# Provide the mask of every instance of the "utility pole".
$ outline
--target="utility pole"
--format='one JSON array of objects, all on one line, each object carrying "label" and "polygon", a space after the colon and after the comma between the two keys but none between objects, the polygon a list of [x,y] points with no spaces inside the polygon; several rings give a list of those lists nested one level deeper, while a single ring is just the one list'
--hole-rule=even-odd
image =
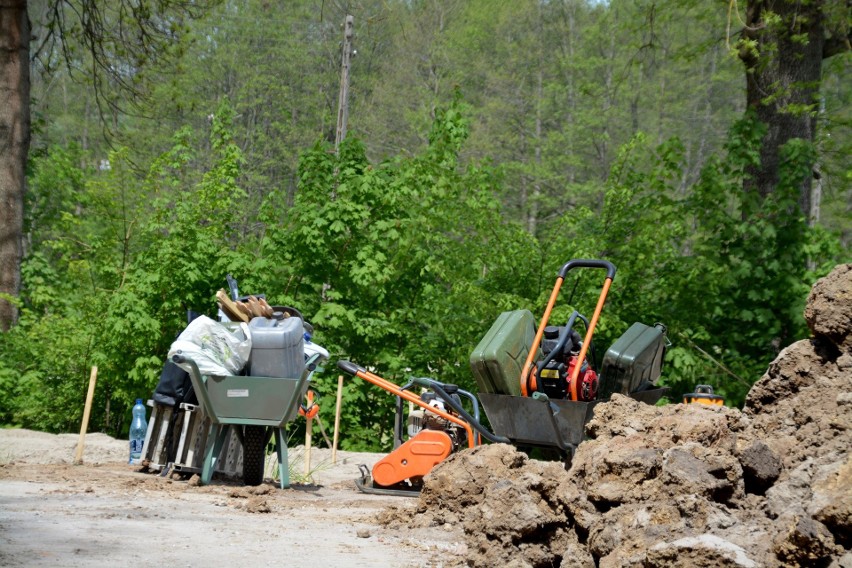
[{"label": "utility pole", "polygon": [[[338,107],[338,115],[335,142],[335,154],[339,156],[339,147],[346,134],[348,119],[348,99],[350,68],[350,59],[353,51],[352,46],[352,41],[354,33],[354,17],[348,14],[345,19],[344,28],[344,38],[342,52],[342,63],[340,87]],[[322,287],[321,297],[323,302],[328,301],[327,292],[331,287],[329,283],[325,282]],[[331,197],[332,202],[336,200],[336,192],[337,182],[335,182],[335,187],[332,188]],[[335,167],[335,180],[339,173],[337,167]]]},{"label": "utility pole", "polygon": [[350,68],[350,59],[353,51],[352,46],[352,42],[354,31],[354,17],[348,14],[345,19],[344,28],[344,38],[342,52],[342,63],[336,135],[335,144],[335,152],[338,153],[340,144],[346,135],[348,119],[348,99]]}]

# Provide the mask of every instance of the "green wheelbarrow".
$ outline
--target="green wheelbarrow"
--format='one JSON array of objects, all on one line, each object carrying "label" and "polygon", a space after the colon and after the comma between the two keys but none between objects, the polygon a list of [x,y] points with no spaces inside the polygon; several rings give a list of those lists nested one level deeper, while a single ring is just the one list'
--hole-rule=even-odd
[{"label": "green wheelbarrow", "polygon": [[205,486],[210,483],[222,447],[232,430],[243,446],[243,480],[246,485],[259,485],[263,480],[266,444],[274,435],[280,478],[281,489],[289,487],[289,469],[285,425],[297,417],[301,399],[305,396],[312,375],[322,356],[314,353],[308,359],[300,376],[296,377],[226,376],[202,375],[195,361],[181,354],[174,354],[172,360],[177,364],[187,364],[191,381],[198,399],[211,422],[211,431],[208,437],[204,455],[200,483]]}]

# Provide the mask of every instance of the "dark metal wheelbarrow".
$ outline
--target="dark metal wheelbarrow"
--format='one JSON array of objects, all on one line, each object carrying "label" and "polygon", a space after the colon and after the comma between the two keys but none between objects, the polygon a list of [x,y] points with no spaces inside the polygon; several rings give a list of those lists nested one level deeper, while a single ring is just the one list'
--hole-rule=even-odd
[{"label": "dark metal wheelbarrow", "polygon": [[[517,447],[539,447],[557,449],[569,462],[572,455],[585,436],[585,425],[592,417],[594,407],[602,401],[578,401],[558,400],[533,397],[522,397],[489,393],[479,393],[479,398],[495,434],[506,437]],[[668,389],[664,388],[656,388],[645,391],[627,394],[629,397],[652,405],[656,403]]]},{"label": "dark metal wheelbarrow", "polygon": [[194,361],[188,357],[176,353],[171,359],[177,364],[188,363],[191,380],[198,399],[211,421],[211,431],[206,444],[200,483],[204,485],[209,484],[216,467],[216,461],[225,441],[233,429],[243,446],[243,478],[246,485],[259,485],[263,479],[266,444],[274,434],[277,455],[281,489],[289,487],[289,469],[285,425],[297,417],[301,400],[305,395],[321,355],[315,353],[306,362],[303,372],[297,377],[226,376],[202,375]]}]

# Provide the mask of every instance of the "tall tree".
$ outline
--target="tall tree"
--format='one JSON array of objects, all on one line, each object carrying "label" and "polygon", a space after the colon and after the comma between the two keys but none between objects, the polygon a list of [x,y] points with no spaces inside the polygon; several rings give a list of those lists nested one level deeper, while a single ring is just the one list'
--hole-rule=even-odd
[{"label": "tall tree", "polygon": [[[753,168],[745,182],[745,189],[764,197],[772,193],[779,182],[779,169],[782,159],[781,149],[790,139],[801,138],[811,143],[815,142],[823,59],[850,50],[850,3],[840,0],[748,0],[739,54],[746,68],[747,106],[767,128],[760,151],[760,165]],[[804,215],[812,218],[811,201],[812,174],[801,178],[799,205]]]},{"label": "tall tree", "polygon": [[[354,13],[356,21],[355,43],[358,54],[352,63],[353,83],[352,92],[354,107],[350,115],[350,129],[370,140],[370,153],[380,157],[393,156],[400,148],[413,155],[429,144],[425,134],[438,106],[451,98],[453,85],[449,77],[451,67],[448,58],[447,32],[466,4],[458,0],[439,0],[428,2],[420,1],[383,3],[382,11],[377,15]],[[374,30],[379,25],[369,22],[381,22],[384,31]]]},{"label": "tall tree", "polygon": [[[122,109],[121,99],[139,95],[145,68],[158,59],[173,54],[172,48],[183,31],[182,19],[203,14],[206,2],[187,0],[51,0],[43,5],[25,0],[0,0],[0,89],[5,103],[0,112],[0,252],[0,329],[7,330],[16,319],[17,313],[12,300],[20,291],[20,266],[22,254],[23,208],[26,189],[26,174],[31,125],[30,112],[30,54],[49,53],[44,70],[50,73],[56,61],[61,61],[95,86],[103,115],[115,114]],[[33,49],[30,23],[32,15],[42,26],[37,48]],[[35,14],[37,6],[43,8]]]},{"label": "tall tree", "polygon": [[17,296],[20,286],[20,264],[22,252],[23,203],[25,189],[25,170],[30,138],[29,134],[30,124],[29,103],[30,83],[28,53],[30,30],[26,0],[0,0],[0,94],[5,103],[0,106],[0,330],[7,330],[16,317],[16,310],[11,300],[1,295]]}]

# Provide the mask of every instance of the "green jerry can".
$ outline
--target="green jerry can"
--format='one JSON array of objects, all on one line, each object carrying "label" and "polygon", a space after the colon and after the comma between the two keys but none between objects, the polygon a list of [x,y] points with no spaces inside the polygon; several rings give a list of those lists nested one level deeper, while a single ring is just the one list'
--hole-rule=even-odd
[{"label": "green jerry can", "polygon": [[527,356],[535,337],[535,322],[533,314],[528,310],[503,311],[473,351],[470,357],[471,368],[476,382],[481,392],[516,396],[520,396],[520,375]]},{"label": "green jerry can", "polygon": [[601,377],[597,398],[606,401],[615,393],[626,395],[652,388],[659,377],[667,343],[666,336],[666,327],[658,322],[653,327],[637,322],[632,325],[605,353],[600,373]]}]

